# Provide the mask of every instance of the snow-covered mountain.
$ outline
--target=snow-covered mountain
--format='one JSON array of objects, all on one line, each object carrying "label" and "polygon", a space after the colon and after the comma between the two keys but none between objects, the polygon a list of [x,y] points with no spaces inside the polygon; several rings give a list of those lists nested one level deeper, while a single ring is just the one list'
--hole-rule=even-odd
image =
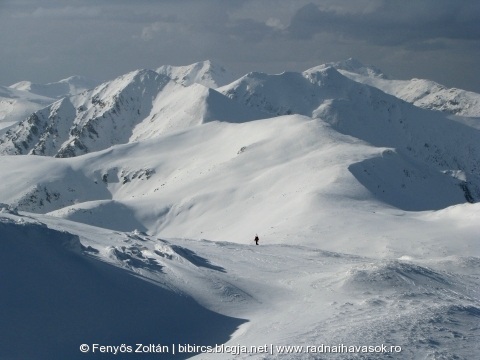
[{"label": "snow-covered mountain", "polygon": [[9,87],[13,89],[26,91],[35,94],[51,98],[60,98],[78,94],[93,88],[98,85],[97,81],[81,76],[75,75],[59,81],[45,84],[33,83],[29,81],[22,81],[9,86]]},{"label": "snow-covered mountain", "polygon": [[480,117],[480,94],[460,89],[446,87],[433,81],[424,79],[398,80],[390,79],[377,68],[370,66],[365,66],[355,59],[349,59],[347,60],[314,67],[305,71],[306,74],[314,73],[329,66],[334,67],[344,75],[355,81],[373,86],[385,92],[422,108],[441,111],[451,114],[470,117]]},{"label": "snow-covered mountain", "polygon": [[49,105],[50,104],[55,101],[54,99],[30,93],[26,91],[13,89],[8,87],[0,86],[0,134],[1,134],[27,117],[34,112]]},{"label": "snow-covered mountain", "polygon": [[8,87],[4,86],[0,86],[0,135],[28,117],[33,113],[51,104],[60,98],[67,97],[74,95],[95,87],[98,83],[80,76],[73,76],[53,83],[43,84],[37,84],[27,81],[23,81],[12,85]]},{"label": "snow-covered mountain", "polygon": [[[161,343],[164,358],[315,359],[326,354],[319,345],[388,346],[392,353],[327,354],[334,359],[357,358],[472,358],[478,351],[480,300],[476,291],[479,285],[480,177],[480,128],[446,113],[422,109],[367,84],[352,80],[330,63],[302,73],[288,72],[276,75],[253,72],[214,90],[198,79],[193,67],[180,76],[148,70],[135,71],[76,95],[66,97],[38,111],[0,136],[0,271],[6,291],[0,298],[0,335],[10,346],[0,348],[0,358],[85,358],[78,346],[85,343],[91,356],[95,344],[116,346]],[[370,78],[387,80],[380,72],[366,68],[361,71]],[[221,345],[231,347],[215,354],[205,349]],[[343,67],[350,70],[360,65],[346,61]],[[181,351],[186,344],[205,347]],[[255,232],[260,236],[260,247],[253,244]]]},{"label": "snow-covered mountain", "polygon": [[168,77],[149,70],[138,70],[125,75],[78,95],[64,98],[43,109],[36,112],[0,138],[0,151],[5,154],[27,154],[69,157],[104,149],[114,145],[153,137],[165,132],[180,129],[214,120],[239,122],[265,117],[258,111],[253,111],[232,101],[214,90],[195,83],[187,88]]},{"label": "snow-covered mountain", "polygon": [[215,63],[210,60],[207,60],[202,62],[198,62],[190,65],[182,66],[178,66],[164,65],[155,70],[157,73],[165,75],[186,86],[196,83],[212,88],[216,88],[225,85],[234,81],[237,77],[235,74],[225,69],[222,65]]},{"label": "snow-covered mountain", "polygon": [[384,79],[388,79],[388,76],[375,66],[369,65],[365,65],[357,59],[353,58],[349,58],[349,59],[341,61],[335,62],[331,62],[319,65],[305,71],[306,74],[318,72],[330,67],[332,67],[336,69],[342,73],[354,73],[369,78]]},{"label": "snow-covered mountain", "polygon": [[[467,190],[466,196],[478,199],[480,195],[480,189],[477,185],[480,178],[478,163],[480,156],[480,148],[474,144],[479,135],[478,130],[454,121],[440,113],[422,110],[369,86],[355,82],[342,75],[331,66],[303,73],[285,73],[274,75],[251,73],[231,84],[218,89],[225,95],[250,107],[263,110],[275,115],[279,115],[295,113],[321,119],[340,132],[365,141],[379,147],[394,148],[399,156],[408,161],[419,161],[428,166],[432,166],[438,171],[454,175],[459,171],[469,182],[472,193]],[[374,177],[381,175],[375,171]],[[452,174],[449,169],[456,169]],[[361,171],[367,174],[366,168]]]},{"label": "snow-covered mountain", "polygon": [[[314,72],[277,74],[250,73],[217,91],[196,83],[188,87],[150,70],[135,71],[77,96],[65,98],[34,114],[0,138],[0,150],[5,154],[28,154],[70,157],[105,149],[115,145],[153,138],[214,120],[235,123],[291,114],[297,114],[320,120],[342,134],[349,135],[380,148],[392,148],[394,157],[368,160],[359,166],[351,164],[350,170],[362,184],[388,202],[393,201],[398,206],[395,188],[389,187],[392,179],[384,175],[404,169],[404,176],[422,188],[429,187],[424,180],[430,177],[424,174],[434,174],[453,181],[455,191],[463,191],[465,199],[471,202],[480,199],[479,170],[480,149],[476,144],[480,131],[449,119],[444,114],[420,109],[372,87],[350,80],[332,67],[327,67]],[[420,209],[423,205],[411,205],[417,195],[403,198],[406,202],[400,207]]]}]

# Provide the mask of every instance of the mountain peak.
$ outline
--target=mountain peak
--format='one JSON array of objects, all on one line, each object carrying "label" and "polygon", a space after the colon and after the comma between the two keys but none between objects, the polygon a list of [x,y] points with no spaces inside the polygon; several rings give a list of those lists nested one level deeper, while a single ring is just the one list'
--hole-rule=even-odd
[{"label": "mountain peak", "polygon": [[369,65],[365,65],[359,60],[355,58],[348,58],[348,59],[336,62],[331,62],[320,65],[309,69],[304,72],[306,73],[310,73],[318,71],[329,67],[333,67],[337,70],[341,70],[350,72],[355,73],[361,75],[372,77],[386,79],[387,77],[381,70],[373,66]]},{"label": "mountain peak", "polygon": [[177,82],[187,86],[197,83],[208,87],[215,88],[228,84],[235,80],[236,76],[232,73],[226,70],[225,67],[211,60],[204,60],[206,61],[197,62],[189,65],[181,66],[164,65],[155,70],[158,73],[168,76]]},{"label": "mountain peak", "polygon": [[431,110],[435,110],[457,115],[469,117],[478,117],[480,113],[480,94],[455,88],[450,88],[430,80],[414,78],[410,80],[402,80],[390,79],[375,67],[364,65],[356,59],[351,58],[344,61],[333,63],[329,63],[315,67],[305,71],[307,77],[330,66],[335,68],[343,75],[354,81],[375,87],[386,93],[411,103],[418,107]]}]

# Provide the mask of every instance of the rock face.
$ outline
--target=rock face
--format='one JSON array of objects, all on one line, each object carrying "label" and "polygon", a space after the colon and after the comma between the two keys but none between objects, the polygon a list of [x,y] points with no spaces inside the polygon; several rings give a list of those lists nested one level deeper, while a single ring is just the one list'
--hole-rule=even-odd
[{"label": "rock face", "polygon": [[71,157],[106,148],[115,144],[127,142],[135,125],[149,114],[152,107],[152,101],[163,87],[171,80],[150,70],[139,70],[120,77],[113,81],[101,85],[94,89],[81,94],[59,100],[48,107],[34,113],[16,127],[7,132],[0,140],[1,151],[6,154],[24,154],[43,155],[61,157]]}]

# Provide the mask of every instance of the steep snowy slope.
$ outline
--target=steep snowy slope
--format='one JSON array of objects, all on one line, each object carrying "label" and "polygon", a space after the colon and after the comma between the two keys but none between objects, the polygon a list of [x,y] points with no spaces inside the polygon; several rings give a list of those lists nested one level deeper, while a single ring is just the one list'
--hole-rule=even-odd
[{"label": "steep snowy slope", "polygon": [[130,73],[80,95],[62,99],[48,107],[33,114],[0,139],[2,151],[6,153],[20,154],[27,153],[64,157],[72,156],[109,147],[114,144],[128,141],[133,126],[149,114],[152,102],[159,90],[165,86],[169,79],[161,76],[152,71],[144,70]]},{"label": "steep snowy slope", "polygon": [[181,66],[164,65],[155,70],[160,74],[163,74],[184,85],[189,86],[196,83],[212,88],[216,88],[230,83],[239,77],[226,70],[222,65],[215,63],[210,60],[207,60],[202,62],[198,62],[190,65]]},{"label": "steep snowy slope", "polygon": [[42,108],[47,106],[55,101],[53,98],[46,97],[33,94],[26,91],[13,89],[8,87],[0,86],[0,136],[7,131],[7,130],[23,120],[32,113]]},{"label": "steep snowy slope", "polygon": [[22,81],[12,85],[10,85],[10,88],[20,90],[27,91],[34,94],[52,98],[60,98],[79,94],[85,91],[93,88],[98,85],[98,82],[84,77],[76,75],[61,80],[57,82],[42,84],[33,83],[29,81]]},{"label": "steep snowy slope", "polygon": [[168,132],[187,129],[190,127],[214,121],[223,121],[235,123],[239,123],[264,118],[270,115],[258,110],[249,108],[233,101],[227,97],[211,88],[195,83],[187,87],[179,86],[171,81],[156,98],[152,105],[152,109],[148,117],[134,128],[130,141],[135,141],[152,138]]},{"label": "steep snowy slope", "polygon": [[239,122],[262,118],[267,115],[239,104],[212,89],[196,84],[186,87],[165,76],[150,70],[140,70],[125,75],[78,95],[62,99],[48,107],[38,111],[0,137],[0,152],[6,154],[29,154],[68,157],[108,148],[110,146],[153,137],[168,131],[176,130],[214,120]]},{"label": "steep snowy slope", "polygon": [[[127,269],[106,263],[110,257],[94,256],[99,250],[81,244],[78,236],[65,231],[54,230],[28,217],[0,213],[0,271],[2,275],[2,295],[0,301],[0,335],[4,344],[0,350],[0,359],[83,359],[87,356],[78,349],[81,344],[117,345],[128,344],[135,351],[137,343],[156,344],[200,343],[213,346],[228,340],[230,335],[244,320],[224,316],[204,308],[193,299],[175,289],[174,281],[161,286],[160,282],[149,282]],[[163,265],[153,259],[144,263],[146,272],[162,281]],[[111,243],[109,255],[127,263],[127,257]],[[100,240],[109,241],[104,232],[97,233]],[[131,257],[134,269],[140,269],[139,263]],[[178,354],[175,358],[184,359],[187,355]],[[125,352],[118,351],[118,356]]]},{"label": "steep snowy slope", "polygon": [[480,94],[455,88],[448,88],[433,81],[423,79],[397,80],[388,79],[381,71],[373,67],[363,65],[358,61],[354,59],[349,59],[342,62],[330,63],[312,68],[305,71],[307,76],[318,71],[322,71],[327,67],[331,66],[337,69],[344,75],[355,81],[375,87],[385,92],[422,108],[441,111],[451,114],[472,117],[480,117]]},{"label": "steep snowy slope", "polygon": [[24,120],[33,113],[53,103],[56,99],[81,93],[96,86],[97,82],[78,76],[73,76],[55,83],[43,84],[34,84],[27,81],[23,81],[15,84],[8,87],[0,86],[0,136],[20,122]]}]

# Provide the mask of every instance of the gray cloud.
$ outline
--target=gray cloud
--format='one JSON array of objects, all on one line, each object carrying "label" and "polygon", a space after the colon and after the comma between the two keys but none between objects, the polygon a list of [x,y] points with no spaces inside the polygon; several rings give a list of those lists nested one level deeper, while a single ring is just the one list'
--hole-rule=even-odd
[{"label": "gray cloud", "polygon": [[311,39],[315,34],[327,32],[365,41],[384,46],[395,46],[412,42],[416,42],[442,38],[453,39],[480,40],[480,27],[479,23],[480,3],[476,1],[466,0],[430,0],[406,2],[401,0],[381,1],[376,8],[367,12],[348,13],[337,10],[325,10],[312,3],[308,4],[301,8],[293,15],[290,25],[287,30],[292,37],[300,39]]},{"label": "gray cloud", "polygon": [[213,0],[68,0],[0,0],[0,46],[2,53],[0,60],[0,85],[6,85],[22,80],[41,82],[55,81],[76,74],[107,80],[137,68],[156,68],[162,64],[183,65],[207,59],[215,60],[241,74],[254,70],[270,72],[279,72],[285,70],[301,70],[326,62],[356,57],[364,62],[373,64],[395,77],[425,77],[453,86],[480,90],[480,76],[477,64],[480,60],[480,2],[473,0],[428,0],[416,1],[382,0],[241,0],[235,1]]},{"label": "gray cloud", "polygon": [[89,18],[95,18],[100,16],[101,12],[99,8],[90,7],[82,6],[78,7],[68,6],[53,8],[39,7],[30,12],[20,12],[12,16],[20,19],[32,17],[38,18],[42,18],[47,20],[58,19],[66,19]]}]

